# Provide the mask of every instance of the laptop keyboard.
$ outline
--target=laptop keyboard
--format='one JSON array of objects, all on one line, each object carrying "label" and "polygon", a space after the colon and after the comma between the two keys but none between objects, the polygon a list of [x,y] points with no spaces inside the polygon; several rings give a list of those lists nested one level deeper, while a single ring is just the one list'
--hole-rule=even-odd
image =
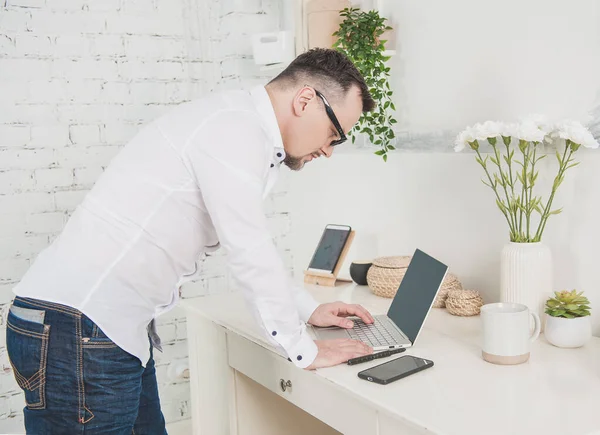
[{"label": "laptop keyboard", "polygon": [[372,324],[367,324],[359,319],[354,320],[354,327],[348,331],[352,339],[363,341],[373,347],[380,346],[388,346],[401,344],[406,341],[400,333],[391,325],[389,320],[386,316],[385,318],[375,317],[375,322]]}]

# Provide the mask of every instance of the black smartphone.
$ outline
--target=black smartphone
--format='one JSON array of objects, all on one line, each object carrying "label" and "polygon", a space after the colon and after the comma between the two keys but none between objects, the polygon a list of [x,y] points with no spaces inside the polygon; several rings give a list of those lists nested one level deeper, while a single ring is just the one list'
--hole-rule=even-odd
[{"label": "black smartphone", "polygon": [[406,355],[370,368],[357,373],[359,378],[372,382],[385,385],[400,379],[434,366],[433,361],[410,355]]},{"label": "black smartphone", "polygon": [[308,271],[318,272],[333,273],[335,269],[351,232],[351,227],[346,225],[335,225],[329,224],[325,228],[318,245],[309,264]]}]

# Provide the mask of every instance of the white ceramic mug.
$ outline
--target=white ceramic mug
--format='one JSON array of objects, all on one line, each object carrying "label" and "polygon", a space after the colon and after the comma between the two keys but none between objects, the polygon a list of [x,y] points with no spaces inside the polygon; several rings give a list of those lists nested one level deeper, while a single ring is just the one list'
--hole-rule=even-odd
[{"label": "white ceramic mug", "polygon": [[[494,303],[481,306],[481,316],[483,324],[483,334],[482,353],[483,359],[491,363],[508,365],[513,364],[518,364],[528,361],[530,354],[530,346],[540,335],[541,324],[539,316],[535,313],[530,311],[526,305],[514,303]],[[535,326],[533,331],[530,335],[530,317],[533,317]]]}]

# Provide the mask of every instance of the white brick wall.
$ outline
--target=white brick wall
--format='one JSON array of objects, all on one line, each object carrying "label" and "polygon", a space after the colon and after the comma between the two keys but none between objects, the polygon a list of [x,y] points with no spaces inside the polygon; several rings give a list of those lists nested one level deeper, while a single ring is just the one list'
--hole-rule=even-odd
[{"label": "white brick wall", "polygon": [[[72,212],[117,152],[138,130],[140,125],[156,117],[174,105],[197,97],[210,90],[249,86],[266,81],[274,72],[265,75],[252,63],[249,33],[278,29],[279,0],[106,0],[98,1],[62,0],[0,0],[0,433],[22,433],[22,409],[24,401],[11,373],[5,347],[5,314],[12,297],[11,288],[22,276],[38,253],[58,235]],[[187,359],[186,325],[182,310],[177,308],[157,320],[165,351],[156,355],[159,386],[163,408],[168,423],[189,418],[189,387],[186,380],[171,380],[167,376],[169,363]],[[182,288],[182,298],[196,297],[221,291],[229,286],[224,255],[220,253],[205,260],[203,278]],[[273,235],[291,270],[292,261],[285,235],[290,229],[285,186],[279,186],[277,192],[267,201]]]}]

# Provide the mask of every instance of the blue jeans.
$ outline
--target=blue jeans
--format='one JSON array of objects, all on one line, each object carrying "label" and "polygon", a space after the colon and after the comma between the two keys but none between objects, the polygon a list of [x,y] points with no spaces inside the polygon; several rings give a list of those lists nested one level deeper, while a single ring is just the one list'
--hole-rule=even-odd
[{"label": "blue jeans", "polygon": [[16,297],[7,318],[7,348],[16,381],[24,391],[26,404],[24,409],[25,425],[28,434],[42,435],[49,434],[104,434],[108,435],[135,434],[166,434],[164,417],[161,411],[154,362],[152,355],[145,369],[138,359],[117,346],[92,321],[79,311],[71,307],[33,299]]}]

